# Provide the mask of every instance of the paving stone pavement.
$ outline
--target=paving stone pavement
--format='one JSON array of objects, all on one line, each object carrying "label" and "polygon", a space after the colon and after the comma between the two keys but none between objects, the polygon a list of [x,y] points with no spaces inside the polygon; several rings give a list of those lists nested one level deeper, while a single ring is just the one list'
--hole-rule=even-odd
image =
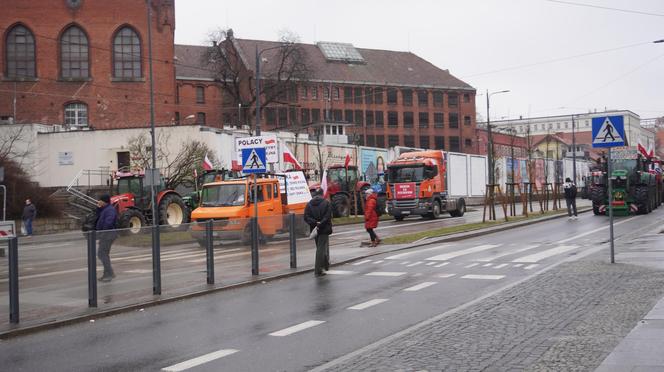
[{"label": "paving stone pavement", "polygon": [[434,321],[326,369],[332,371],[554,371],[593,371],[664,294],[664,271],[627,264],[610,264],[591,259],[564,264],[479,302],[465,309]]}]

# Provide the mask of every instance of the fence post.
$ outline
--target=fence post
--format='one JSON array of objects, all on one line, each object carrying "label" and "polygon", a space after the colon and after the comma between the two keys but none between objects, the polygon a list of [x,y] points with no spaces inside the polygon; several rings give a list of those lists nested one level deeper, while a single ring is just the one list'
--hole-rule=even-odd
[{"label": "fence post", "polygon": [[19,323],[19,286],[18,279],[19,281],[18,256],[18,237],[9,238],[8,244],[9,274],[9,291],[10,313],[10,323]]},{"label": "fence post", "polygon": [[258,244],[259,246],[258,238],[259,234],[258,233],[258,218],[254,216],[250,219],[252,235],[251,236],[251,241],[252,271],[252,275],[259,275],[259,269]]},{"label": "fence post", "polygon": [[161,295],[162,290],[161,275],[160,243],[160,231],[159,218],[157,215],[156,219],[153,215],[152,237],[152,241],[153,285],[153,295]]},{"label": "fence post", "polygon": [[88,242],[87,240],[88,277],[88,297],[89,307],[98,307],[97,300],[98,298],[97,293],[96,260],[96,230],[92,230],[87,233]]},{"label": "fence post", "polygon": [[207,284],[214,284],[215,279],[214,268],[214,261],[213,238],[213,220],[207,220],[206,223],[206,250],[207,272]]},{"label": "fence post", "polygon": [[296,219],[294,213],[289,213],[289,230],[290,252],[290,268],[297,268],[296,237]]}]

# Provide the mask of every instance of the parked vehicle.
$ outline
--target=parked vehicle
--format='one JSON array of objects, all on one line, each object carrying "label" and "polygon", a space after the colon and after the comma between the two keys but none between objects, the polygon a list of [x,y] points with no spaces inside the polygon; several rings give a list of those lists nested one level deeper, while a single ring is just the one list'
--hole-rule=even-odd
[{"label": "parked vehicle", "polygon": [[439,217],[442,212],[447,212],[454,217],[460,217],[465,213],[466,203],[463,197],[456,198],[449,196],[447,184],[448,178],[445,155],[443,151],[420,151],[403,153],[394,161],[388,164],[387,183],[388,213],[393,216],[395,220],[400,221],[410,215],[420,215],[435,219]]},{"label": "parked vehicle", "polygon": [[204,184],[208,183],[241,178],[241,173],[223,168],[221,169],[216,169],[205,171],[197,176],[194,182],[194,190],[182,198],[185,204],[191,212],[199,205],[202,187]]},{"label": "parked vehicle", "polygon": [[[364,191],[371,187],[370,183],[360,180],[358,166],[349,165],[347,168],[343,165],[332,165],[325,172],[326,176],[327,188],[324,197],[329,199],[333,205],[333,217],[343,217],[348,216],[352,213],[359,214],[363,214],[362,204],[363,206]],[[310,189],[315,189],[321,186],[319,184],[313,184]]]}]

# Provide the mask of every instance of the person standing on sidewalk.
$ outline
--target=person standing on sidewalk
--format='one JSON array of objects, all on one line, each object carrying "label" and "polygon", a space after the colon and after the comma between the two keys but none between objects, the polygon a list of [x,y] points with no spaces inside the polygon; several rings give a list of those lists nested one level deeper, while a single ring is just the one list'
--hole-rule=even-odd
[{"label": "person standing on sidewalk", "polygon": [[313,198],[306,206],[304,214],[304,220],[310,227],[311,231],[317,228],[317,234],[315,238],[316,246],[316,250],[314,272],[316,277],[325,275],[324,270],[329,270],[329,237],[332,233],[332,210],[330,202],[323,198],[323,189],[317,189],[313,194]]},{"label": "person standing on sidewalk", "polygon": [[576,185],[572,182],[570,178],[568,177],[563,185],[568,214],[570,220],[576,220],[578,217],[576,203],[577,189]]},{"label": "person standing on sidewalk", "polygon": [[371,188],[370,188],[365,191],[366,197],[366,201],[364,210],[365,228],[369,234],[371,241],[370,247],[376,247],[381,241],[377,236],[374,230],[378,225],[379,217],[377,211],[377,197]]},{"label": "person standing on sidewalk", "polygon": [[99,259],[103,265],[103,274],[99,281],[104,282],[110,282],[115,276],[114,272],[111,265],[110,254],[111,246],[113,242],[117,237],[117,231],[116,231],[118,215],[116,209],[110,202],[110,196],[107,194],[103,194],[98,201],[98,217],[96,225],[96,229],[98,232],[99,245],[97,254]]},{"label": "person standing on sidewalk", "polygon": [[25,237],[31,237],[33,233],[33,221],[36,217],[37,210],[34,204],[32,204],[31,199],[27,198],[25,201],[25,206],[22,215],[22,219],[23,225],[25,229]]}]

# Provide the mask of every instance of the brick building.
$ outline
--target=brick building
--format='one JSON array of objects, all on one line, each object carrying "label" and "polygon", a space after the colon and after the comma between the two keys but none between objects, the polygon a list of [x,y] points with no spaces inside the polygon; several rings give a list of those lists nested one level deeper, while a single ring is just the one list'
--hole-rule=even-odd
[{"label": "brick building", "polygon": [[[509,134],[498,132],[494,129],[492,133],[492,137],[494,146],[494,152],[496,157],[511,157],[512,152],[515,158],[528,158],[528,143],[526,138],[518,134]],[[474,153],[481,155],[488,155],[488,134],[486,129],[477,127],[474,142],[475,149]]]}]

